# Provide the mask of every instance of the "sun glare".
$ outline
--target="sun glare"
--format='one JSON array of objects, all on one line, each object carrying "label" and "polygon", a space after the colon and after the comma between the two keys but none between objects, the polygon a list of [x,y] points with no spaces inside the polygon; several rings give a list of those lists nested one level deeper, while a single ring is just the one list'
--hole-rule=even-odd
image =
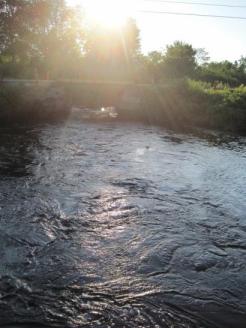
[{"label": "sun glare", "polygon": [[81,2],[84,7],[88,21],[105,26],[103,27],[116,28],[121,27],[125,22],[127,18],[133,14],[134,9],[132,3],[128,0],[116,1],[118,0],[85,0]]}]

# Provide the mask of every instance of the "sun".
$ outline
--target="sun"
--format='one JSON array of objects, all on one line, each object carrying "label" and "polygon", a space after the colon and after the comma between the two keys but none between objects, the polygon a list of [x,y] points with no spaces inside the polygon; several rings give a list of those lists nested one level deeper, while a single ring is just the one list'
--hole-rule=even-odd
[{"label": "sun", "polygon": [[122,26],[126,22],[127,18],[133,14],[134,10],[133,6],[132,1],[128,0],[120,0],[122,1],[116,0],[81,0],[80,3],[84,7],[87,19],[91,22],[101,25],[104,27],[113,28],[117,28]]}]

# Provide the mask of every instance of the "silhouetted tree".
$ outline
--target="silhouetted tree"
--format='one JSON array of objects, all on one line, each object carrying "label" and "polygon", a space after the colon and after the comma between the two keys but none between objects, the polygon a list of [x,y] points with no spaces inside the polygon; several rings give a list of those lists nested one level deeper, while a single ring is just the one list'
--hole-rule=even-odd
[{"label": "silhouetted tree", "polygon": [[210,59],[208,52],[203,48],[199,48],[197,49],[196,50],[196,61],[198,65],[201,65],[207,63]]},{"label": "silhouetted tree", "polygon": [[126,78],[132,75],[135,63],[136,63],[140,54],[140,46],[139,31],[135,22],[133,19],[128,19],[125,24],[121,27],[113,29],[96,25],[90,28],[87,32],[85,47],[85,67],[87,76],[95,78],[109,78],[113,79]]},{"label": "silhouetted tree", "polygon": [[165,59],[164,54],[158,51],[152,51],[154,52],[150,52],[146,58],[146,67],[149,77],[150,78],[152,82],[160,82],[164,77],[164,63]]},{"label": "silhouetted tree", "polygon": [[189,44],[178,41],[176,41],[173,45],[167,46],[165,54],[165,73],[167,77],[175,78],[192,77],[194,74],[197,67],[196,58],[196,50]]},{"label": "silhouetted tree", "polygon": [[235,86],[246,83],[246,62],[244,58],[233,63],[229,61],[217,62],[213,62],[207,63],[203,65],[199,68],[199,72],[198,79],[208,82],[215,83],[221,82],[227,84],[231,86]]},{"label": "silhouetted tree", "polygon": [[9,72],[10,75],[33,76],[37,75],[44,77],[48,75],[54,78],[68,74],[69,71],[75,71],[75,67],[73,67],[73,63],[78,60],[81,55],[80,49],[81,31],[79,24],[74,11],[66,6],[65,0],[0,0],[0,30],[1,46],[0,51],[2,58],[6,63],[10,62],[12,68],[16,68],[15,72]]}]

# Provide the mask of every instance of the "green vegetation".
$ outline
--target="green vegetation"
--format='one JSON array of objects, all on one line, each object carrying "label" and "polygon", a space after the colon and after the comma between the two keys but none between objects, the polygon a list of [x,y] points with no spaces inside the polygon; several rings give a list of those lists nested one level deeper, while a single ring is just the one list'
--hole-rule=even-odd
[{"label": "green vegetation", "polygon": [[2,77],[48,79],[57,77],[74,77],[79,60],[81,56],[81,30],[79,26],[78,16],[75,14],[75,10],[68,8],[63,0],[0,0],[0,64]]},{"label": "green vegetation", "polygon": [[[166,124],[176,127],[187,125],[201,126],[233,131],[246,132],[246,57],[232,63],[228,61],[220,62],[210,62],[208,55],[204,49],[194,49],[191,45],[178,41],[161,51],[155,51],[145,55],[140,52],[140,35],[136,22],[129,18],[121,28],[111,29],[94,24],[88,25],[83,10],[69,7],[64,0],[0,0],[0,79],[66,80],[73,79],[81,81],[90,80],[93,84],[77,83],[53,83],[53,87],[64,91],[66,102],[65,108],[68,104],[92,106],[119,104],[126,88],[134,91],[141,100],[140,105],[132,111],[121,111],[122,119],[143,120],[154,123]],[[45,108],[55,106],[47,103],[51,96],[44,96],[48,88],[38,85],[33,89],[30,85],[26,88],[15,85],[11,86],[2,84],[0,90],[1,117],[9,117],[9,108],[15,115],[25,108],[27,113],[45,112]],[[42,107],[44,98],[46,105]]]},{"label": "green vegetation", "polygon": [[204,82],[187,79],[172,81],[174,82],[167,84],[155,84],[137,87],[142,97],[142,101],[138,109],[131,111],[123,111],[122,115],[127,119],[134,120],[141,120],[151,124],[158,124],[165,125],[174,129],[197,127],[210,128],[233,132],[246,133],[246,86],[240,86],[235,88],[231,88],[221,84],[214,88],[212,84]]},{"label": "green vegetation", "polygon": [[187,99],[189,99],[187,107],[190,111],[189,115],[195,121],[190,123],[200,126],[236,132],[246,132],[246,86],[243,85],[233,88],[220,84],[215,87],[211,83],[207,83],[189,80],[187,83],[188,93]]},{"label": "green vegetation", "polygon": [[[233,89],[222,84],[217,84],[216,88],[210,83],[187,79],[171,80],[165,84],[141,84],[131,83],[103,82],[86,83],[69,81],[59,82],[42,82],[23,85],[7,85],[0,87],[0,105],[1,111],[0,120],[19,120],[24,121],[36,119],[52,119],[62,118],[68,114],[68,110],[72,105],[80,107],[96,107],[113,105],[118,106],[120,115],[118,119],[129,121],[139,121],[151,124],[158,124],[177,129],[181,129],[189,127],[202,127],[242,133],[246,133],[246,117],[245,113],[246,103],[246,86],[240,86]],[[122,95],[129,90],[140,99],[140,103],[132,109],[121,106]]]},{"label": "green vegetation", "polygon": [[134,20],[128,19],[125,24],[120,30],[103,28],[93,24],[88,26],[83,18],[83,12],[67,6],[65,0],[0,0],[0,77],[5,78],[48,79],[100,79],[129,80],[132,76],[133,68],[140,53],[139,31]]}]

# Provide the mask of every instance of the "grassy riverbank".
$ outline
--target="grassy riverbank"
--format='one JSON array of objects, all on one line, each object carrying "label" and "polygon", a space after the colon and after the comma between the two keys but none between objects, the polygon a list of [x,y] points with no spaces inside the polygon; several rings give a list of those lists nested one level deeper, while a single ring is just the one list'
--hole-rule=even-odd
[{"label": "grassy riverbank", "polygon": [[[53,120],[67,115],[71,106],[90,107],[97,107],[115,105],[119,110],[119,120],[140,121],[149,124],[158,124],[177,129],[189,126],[208,128],[241,133],[246,133],[246,86],[231,88],[221,84],[215,87],[208,83],[190,80],[177,80],[167,84],[142,84],[103,82],[92,83],[74,82],[51,82],[16,84],[2,84],[0,90],[0,113],[1,121],[30,120]],[[129,99],[129,94],[140,101],[132,108],[128,108],[128,104],[122,100],[126,95]]]},{"label": "grassy riverbank", "polygon": [[187,81],[191,102],[192,102],[190,108],[192,116],[196,117],[195,124],[210,128],[214,128],[222,130],[237,132],[246,132],[246,86],[240,86],[235,88],[231,88],[220,84],[213,88],[211,84],[193,81]]},{"label": "grassy riverbank", "polygon": [[158,123],[167,124],[174,128],[184,126],[191,126],[209,128],[233,132],[246,133],[246,86],[241,86],[233,89],[223,85],[218,85],[214,88],[211,84],[198,81],[184,80],[172,85],[165,86],[161,85],[154,85],[143,90],[143,106],[140,110],[150,123]]}]

